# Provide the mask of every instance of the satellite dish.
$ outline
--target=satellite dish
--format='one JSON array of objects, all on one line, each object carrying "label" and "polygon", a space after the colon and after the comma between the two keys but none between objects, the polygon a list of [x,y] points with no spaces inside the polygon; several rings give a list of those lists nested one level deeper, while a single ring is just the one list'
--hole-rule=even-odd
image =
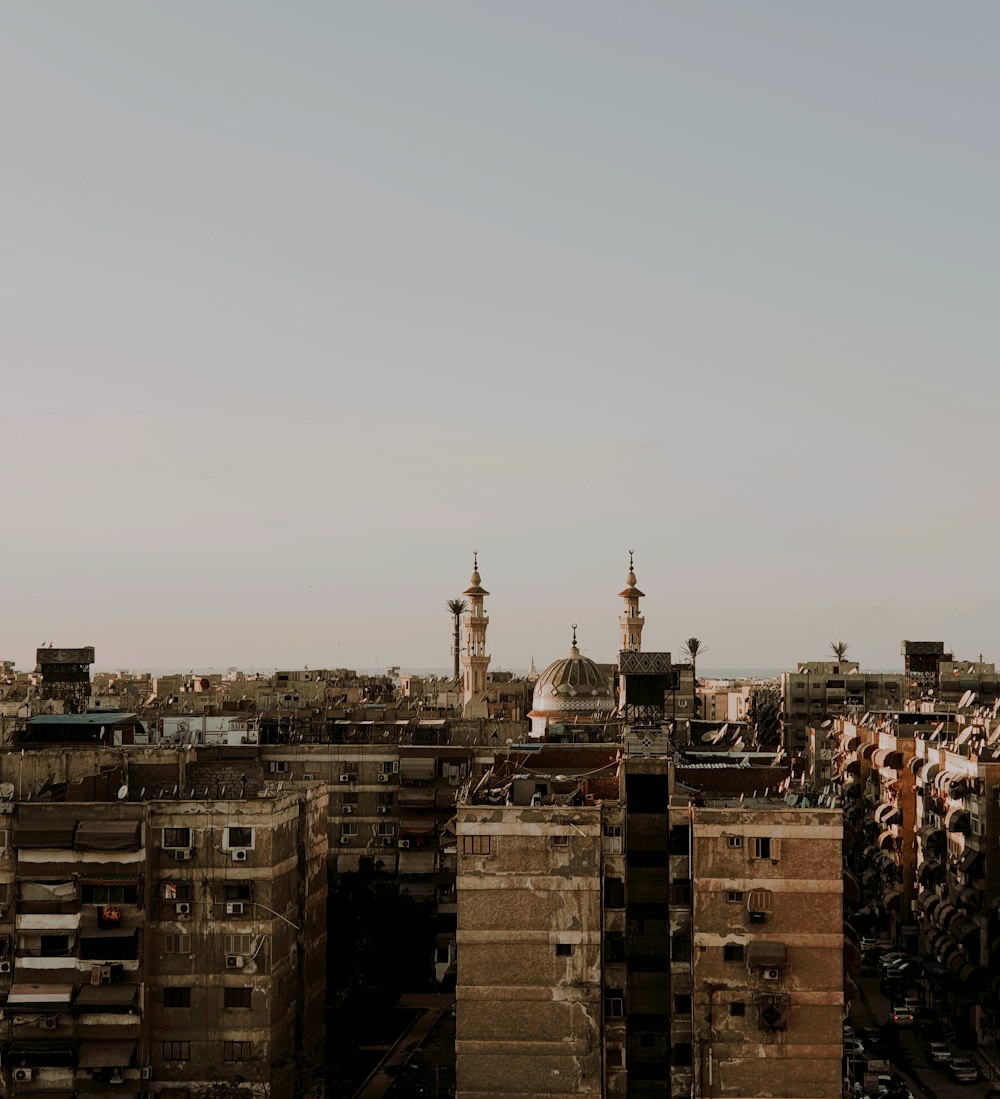
[{"label": "satellite dish", "polygon": [[957,705],[958,709],[965,708],[970,703],[974,696],[974,694],[971,690],[967,690],[961,697]]},{"label": "satellite dish", "polygon": [[719,731],[719,738],[724,737],[727,732],[729,727],[729,723],[727,722],[722,725]]},{"label": "satellite dish", "polygon": [[806,809],[811,807],[811,803],[807,797],[803,796],[800,802],[800,807]]},{"label": "satellite dish", "polygon": [[701,739],[702,743],[708,743],[713,742],[716,738],[715,733],[709,731],[702,734]]},{"label": "satellite dish", "polygon": [[785,795],[784,802],[790,807],[795,807],[798,803],[798,796],[793,793],[789,793]]},{"label": "satellite dish", "polygon": [[129,788],[127,782],[118,788],[117,795],[118,800],[124,800],[128,795]]},{"label": "satellite dish", "polygon": [[820,728],[825,729],[832,727],[832,719],[829,718],[822,722]]}]

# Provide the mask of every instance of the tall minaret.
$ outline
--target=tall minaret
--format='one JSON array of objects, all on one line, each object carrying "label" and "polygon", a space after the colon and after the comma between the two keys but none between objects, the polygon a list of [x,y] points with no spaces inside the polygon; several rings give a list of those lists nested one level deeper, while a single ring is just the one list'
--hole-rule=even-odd
[{"label": "tall minaret", "polygon": [[639,599],[644,597],[644,593],[636,587],[633,558],[634,551],[629,549],[629,570],[627,578],[627,586],[620,594],[624,601],[624,613],[620,616],[621,636],[620,651],[633,652],[641,652],[641,637],[644,621],[639,611]]},{"label": "tall minaret", "polygon": [[464,685],[463,717],[488,717],[488,707],[486,699],[486,678],[490,658],[486,651],[486,631],[489,621],[484,611],[483,600],[489,593],[481,585],[481,579],[478,569],[478,553],[474,550],[474,566],[469,587],[462,594],[468,598],[469,606],[463,620],[465,628],[465,647],[463,655]]}]

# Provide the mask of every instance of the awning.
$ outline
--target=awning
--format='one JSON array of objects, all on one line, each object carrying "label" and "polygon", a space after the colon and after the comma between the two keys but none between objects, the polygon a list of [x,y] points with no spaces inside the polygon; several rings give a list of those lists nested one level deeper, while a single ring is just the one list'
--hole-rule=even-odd
[{"label": "awning", "polygon": [[40,1010],[49,1005],[60,1007],[68,1006],[72,997],[73,985],[20,983],[14,983],[11,987],[6,1003],[7,1007],[18,1007],[22,1009],[38,1008]]},{"label": "awning", "polygon": [[416,819],[410,819],[402,818],[399,823],[399,833],[401,838],[410,837],[429,837],[436,835],[436,825],[432,822]]},{"label": "awning", "polygon": [[80,823],[76,831],[75,846],[78,850],[112,851],[128,850],[135,851],[141,847],[141,822],[137,820],[103,820],[93,821],[85,820]]},{"label": "awning", "polygon": [[117,940],[133,938],[138,934],[138,927],[120,927],[106,929],[90,928],[81,932],[81,940],[88,942],[99,942],[113,939]]},{"label": "awning", "polygon": [[66,881],[58,882],[22,881],[19,884],[20,899],[26,902],[42,902],[49,903],[76,900],[77,890],[75,883]]},{"label": "awning", "polygon": [[125,1067],[130,1065],[134,1057],[136,1050],[136,1042],[90,1041],[85,1041],[81,1043],[78,1061],[78,1068],[98,1068]]},{"label": "awning", "polygon": [[951,918],[955,915],[957,911],[955,907],[949,903],[945,902],[935,911],[934,916],[935,921],[939,927],[946,927]]},{"label": "awning", "polygon": [[787,964],[787,948],[783,942],[755,940],[748,944],[747,951],[747,962],[749,966],[765,968],[784,968]]},{"label": "awning", "polygon": [[921,756],[913,756],[908,762],[907,766],[912,773],[916,775],[927,764],[925,758]]},{"label": "awning", "polygon": [[965,956],[960,951],[957,953],[952,953],[945,964],[949,971],[956,975],[969,963]]},{"label": "awning", "polygon": [[926,824],[919,829],[917,834],[923,844],[933,841],[936,837],[939,841],[943,839],[943,830],[939,824]]},{"label": "awning", "polygon": [[860,744],[860,737],[855,730],[848,730],[840,735],[839,741],[841,749],[845,753],[854,751]]},{"label": "awning", "polygon": [[903,763],[903,757],[902,752],[892,749],[877,749],[872,756],[872,762],[873,766],[879,768],[898,769],[902,767]]},{"label": "awning", "polygon": [[935,762],[926,762],[918,775],[919,780],[926,785],[934,782],[936,776],[940,773],[941,765]]},{"label": "awning", "polygon": [[984,900],[984,893],[972,886],[962,886],[957,891],[959,900],[964,907],[977,910],[981,908]]},{"label": "awning", "polygon": [[81,913],[77,912],[70,914],[25,914],[16,916],[16,930],[20,932],[38,931],[43,932],[76,930],[80,927]]},{"label": "awning", "polygon": [[973,937],[979,938],[979,926],[973,921],[965,917],[961,917],[952,923],[949,929],[951,935],[958,941],[964,943],[968,938]]},{"label": "awning", "polygon": [[988,971],[983,967],[968,963],[958,971],[958,979],[963,988],[963,992],[971,996],[977,997],[982,991],[988,978]]},{"label": "awning", "polygon": [[892,823],[901,818],[902,814],[898,806],[890,802],[883,802],[876,810],[874,818],[876,822],[885,825]]},{"label": "awning", "polygon": [[970,813],[959,807],[954,807],[948,811],[945,821],[945,827],[947,831],[965,834],[970,834],[971,828]]},{"label": "awning", "polygon": [[400,786],[397,793],[397,799],[399,806],[424,807],[434,807],[436,798],[436,792],[434,787],[412,787]]},{"label": "awning", "polygon": [[930,915],[942,902],[942,898],[934,892],[925,891],[921,893],[917,900],[917,904],[926,915]]},{"label": "awning", "polygon": [[436,770],[435,759],[426,757],[407,757],[403,756],[400,760],[399,775],[401,780],[431,781],[435,778]]},{"label": "awning", "polygon": [[870,844],[865,847],[862,854],[865,859],[869,860],[875,856],[878,852],[878,847],[874,844]]},{"label": "awning", "polygon": [[966,873],[971,877],[979,877],[978,871],[982,868],[985,859],[985,852],[980,851],[973,849],[967,849],[959,865],[959,869],[962,873]]},{"label": "awning", "polygon": [[889,890],[883,897],[882,901],[883,907],[887,909],[898,908],[903,894],[903,890],[900,886],[896,885]]},{"label": "awning", "polygon": [[433,873],[436,868],[436,850],[414,850],[399,850],[398,870],[400,874],[416,874]]},{"label": "awning", "polygon": [[135,1001],[138,989],[138,985],[116,984],[93,985],[89,984],[82,986],[76,998],[75,1004],[79,1007],[99,1007],[111,1005],[129,1005]]},{"label": "awning", "polygon": [[877,859],[883,870],[895,870],[897,864],[894,855],[889,853],[887,849],[879,852]]},{"label": "awning", "polygon": [[13,831],[13,845],[18,848],[72,848],[77,824],[75,819],[66,817],[64,808],[60,805],[53,812],[44,814],[19,808]]},{"label": "awning", "polygon": [[917,879],[920,884],[927,884],[930,880],[939,879],[943,872],[944,867],[942,863],[935,859],[927,859],[920,863],[917,868]]},{"label": "awning", "polygon": [[871,760],[874,754],[879,750],[877,742],[871,742],[862,746],[859,751],[860,758],[863,760]]},{"label": "awning", "polygon": [[895,839],[894,835],[890,829],[884,829],[878,837],[877,846],[883,850],[894,849],[895,845]]}]

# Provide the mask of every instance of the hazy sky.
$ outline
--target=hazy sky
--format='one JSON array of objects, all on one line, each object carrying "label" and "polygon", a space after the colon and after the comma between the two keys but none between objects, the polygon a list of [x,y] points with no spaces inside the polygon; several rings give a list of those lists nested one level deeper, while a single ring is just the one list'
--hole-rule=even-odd
[{"label": "hazy sky", "polygon": [[629,547],[646,597],[645,648],[677,650],[692,633],[708,643],[705,666],[780,666],[825,656],[830,639],[845,639],[866,666],[898,666],[900,639],[942,639],[961,656],[998,658],[998,256],[1000,7],[987,3],[692,3],[176,2],[9,0],[0,9],[0,299],[2,515],[0,654],[29,667],[37,644],[97,645],[98,665],[448,665],[450,622],[444,603],[467,586],[473,547],[480,550],[494,668],[549,662],[567,646],[572,621],[589,656],[612,660]]}]

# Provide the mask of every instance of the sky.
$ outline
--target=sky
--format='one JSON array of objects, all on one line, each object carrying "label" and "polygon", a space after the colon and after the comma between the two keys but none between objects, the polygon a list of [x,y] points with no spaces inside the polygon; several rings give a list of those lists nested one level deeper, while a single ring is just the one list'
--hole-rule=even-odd
[{"label": "sky", "polygon": [[451,625],[445,602],[463,591],[479,549],[494,668],[540,666],[564,653],[574,621],[586,655],[612,661],[630,547],[645,600],[644,648],[677,652],[691,635],[708,647],[703,666],[784,667],[825,656],[836,638],[866,667],[899,667],[902,638],[943,640],[959,657],[997,659],[997,375],[1000,8],[989,3],[621,3],[333,2],[8,0],[0,11],[0,530],[0,656],[31,667],[36,645],[96,645],[98,667],[448,666]]}]

